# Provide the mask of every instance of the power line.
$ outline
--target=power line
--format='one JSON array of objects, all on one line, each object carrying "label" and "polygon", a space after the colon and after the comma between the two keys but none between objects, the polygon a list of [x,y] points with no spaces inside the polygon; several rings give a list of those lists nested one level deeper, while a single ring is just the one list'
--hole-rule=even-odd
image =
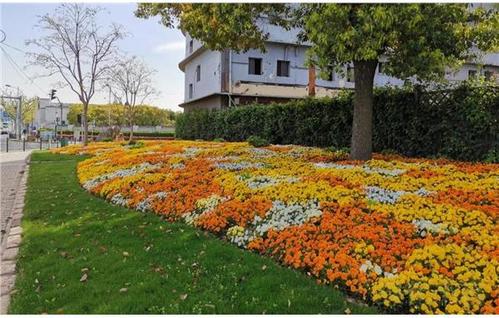
[{"label": "power line", "polygon": [[27,53],[21,49],[18,48],[4,42],[3,42],[1,43],[0,44],[1,44],[13,49],[14,49],[22,53]]},{"label": "power line", "polygon": [[22,70],[22,69],[15,61],[6,50],[2,47],[0,47],[0,48],[3,52],[6,55],[7,59],[18,73],[23,75],[30,83],[34,85],[39,89],[42,94],[45,94],[45,92],[39,85],[35,83],[33,79]]}]

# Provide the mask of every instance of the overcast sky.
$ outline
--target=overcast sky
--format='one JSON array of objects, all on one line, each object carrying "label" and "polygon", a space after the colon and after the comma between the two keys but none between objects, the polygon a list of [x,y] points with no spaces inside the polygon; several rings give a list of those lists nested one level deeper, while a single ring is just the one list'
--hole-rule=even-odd
[{"label": "overcast sky", "polygon": [[[181,110],[178,106],[183,100],[184,80],[183,73],[179,70],[177,65],[184,55],[184,38],[181,32],[175,29],[169,29],[158,23],[158,18],[146,20],[134,17],[135,3],[117,3],[115,4],[98,4],[106,10],[99,16],[99,22],[104,25],[114,22],[123,25],[130,36],[118,43],[122,50],[132,55],[136,55],[144,59],[147,64],[158,71],[155,77],[156,86],[162,93],[149,103],[160,107],[175,110]],[[34,27],[40,15],[51,12],[59,5],[54,3],[40,4],[11,4],[0,4],[0,27],[7,35],[5,43],[18,49],[2,46],[17,64],[23,69],[26,65],[25,55],[22,51],[30,50],[25,45],[25,41],[41,35],[40,31]],[[49,91],[58,80],[57,79],[35,78],[33,83],[12,65],[5,53],[1,51],[1,83],[2,88],[7,84],[19,87],[27,96],[34,96],[47,97]],[[67,89],[58,89],[57,94],[62,102],[78,102],[78,98],[73,92]],[[108,93],[103,92],[93,98],[92,103],[108,103]],[[23,71],[32,78],[38,71],[29,68]]]}]

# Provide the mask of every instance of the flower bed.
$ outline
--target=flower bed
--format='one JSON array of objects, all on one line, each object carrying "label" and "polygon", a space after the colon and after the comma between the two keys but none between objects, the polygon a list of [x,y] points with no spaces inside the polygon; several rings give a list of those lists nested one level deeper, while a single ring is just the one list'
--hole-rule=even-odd
[{"label": "flower bed", "polygon": [[274,258],[285,265],[303,270],[320,282],[335,285],[390,312],[433,313],[499,313],[499,241],[497,219],[499,208],[499,164],[474,164],[441,160],[412,159],[393,156],[377,156],[369,162],[347,161],[344,153],[297,146],[274,146],[254,148],[245,143],[225,143],[178,141],[146,141],[132,146],[123,146],[117,143],[95,143],[87,147],[73,146],[53,150],[62,153],[95,155],[79,164],[78,176],[83,188],[112,202],[145,212],[150,211],[164,216],[169,220],[180,220],[214,233],[239,246]]}]

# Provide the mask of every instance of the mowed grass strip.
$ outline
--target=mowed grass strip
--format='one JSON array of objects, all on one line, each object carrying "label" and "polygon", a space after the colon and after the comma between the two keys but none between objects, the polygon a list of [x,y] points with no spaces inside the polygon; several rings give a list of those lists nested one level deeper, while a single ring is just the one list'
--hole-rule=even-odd
[{"label": "mowed grass strip", "polygon": [[376,309],[347,302],[344,294],[330,286],[319,285],[311,278],[300,272],[279,266],[271,260],[237,248],[211,235],[179,223],[168,223],[156,215],[141,213],[112,205],[91,195],[79,186],[76,175],[76,165],[83,157],[60,155],[41,152],[32,155],[23,223],[24,234],[18,264],[19,273],[9,313],[261,313],[343,313],[347,310],[353,313],[374,313]]}]

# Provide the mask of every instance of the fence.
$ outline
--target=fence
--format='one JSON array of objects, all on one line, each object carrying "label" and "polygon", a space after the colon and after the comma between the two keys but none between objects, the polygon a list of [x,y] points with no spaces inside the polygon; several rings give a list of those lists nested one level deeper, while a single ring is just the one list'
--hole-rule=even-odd
[{"label": "fence", "polygon": [[[47,150],[53,148],[58,148],[63,145],[63,141],[59,140],[47,140],[47,141],[40,139],[36,141],[19,140],[7,138],[0,138],[0,152],[5,153],[12,152],[16,152],[34,150]],[[69,144],[76,144],[77,142],[73,140],[68,140]]]}]

